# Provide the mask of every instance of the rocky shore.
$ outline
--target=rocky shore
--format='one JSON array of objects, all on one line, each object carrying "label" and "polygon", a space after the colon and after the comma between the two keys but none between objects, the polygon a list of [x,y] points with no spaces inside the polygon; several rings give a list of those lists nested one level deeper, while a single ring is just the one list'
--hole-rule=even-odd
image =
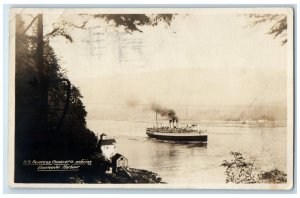
[{"label": "rocky shore", "polygon": [[132,175],[134,179],[134,181],[130,180],[130,178],[126,177],[127,176],[123,173],[113,176],[117,179],[123,183],[165,183],[163,182],[162,182],[162,178],[160,178],[157,174],[150,171],[139,169],[129,168],[129,170]]},{"label": "rocky shore", "polygon": [[148,184],[146,183],[153,184],[163,184],[166,182],[163,182],[161,177],[158,176],[158,174],[147,170],[131,168],[128,168],[128,171],[132,174],[132,178],[127,175],[124,171],[119,171],[117,174],[111,173],[96,174],[90,175],[76,175],[69,177],[68,183],[90,184],[118,184],[141,183]]}]

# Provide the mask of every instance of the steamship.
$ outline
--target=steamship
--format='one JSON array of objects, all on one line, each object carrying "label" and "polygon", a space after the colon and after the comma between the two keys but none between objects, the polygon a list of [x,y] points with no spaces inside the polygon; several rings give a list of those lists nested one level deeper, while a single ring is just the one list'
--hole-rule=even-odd
[{"label": "steamship", "polygon": [[159,127],[157,121],[157,113],[156,115],[156,127],[148,128],[146,129],[146,133],[149,137],[150,138],[154,138],[160,140],[174,141],[187,142],[193,141],[200,142],[207,142],[207,137],[206,130],[200,130],[196,129],[197,125],[188,125],[184,127],[178,127],[178,121],[177,116],[175,119],[174,117],[169,120],[169,126],[163,126]]}]

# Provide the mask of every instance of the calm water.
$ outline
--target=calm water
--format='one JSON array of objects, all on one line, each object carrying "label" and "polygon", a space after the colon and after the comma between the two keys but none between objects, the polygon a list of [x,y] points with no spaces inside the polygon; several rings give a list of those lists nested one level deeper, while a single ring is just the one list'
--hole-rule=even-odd
[{"label": "calm water", "polygon": [[189,182],[198,183],[224,183],[225,179],[224,170],[220,165],[224,159],[231,160],[230,151],[234,151],[241,152],[247,160],[256,157],[256,165],[266,170],[276,167],[286,172],[286,154],[287,150],[286,127],[275,127],[271,128],[263,127],[257,127],[253,128],[210,124],[201,125],[201,128],[208,130],[208,141],[207,145],[191,143],[186,144],[170,142],[166,142],[148,138],[145,132],[147,127],[151,127],[153,123],[125,121],[116,121],[88,120],[88,127],[95,132],[102,133],[115,137],[117,144],[117,151],[129,159],[129,166],[131,167],[149,170],[158,173],[166,183],[185,183]]}]

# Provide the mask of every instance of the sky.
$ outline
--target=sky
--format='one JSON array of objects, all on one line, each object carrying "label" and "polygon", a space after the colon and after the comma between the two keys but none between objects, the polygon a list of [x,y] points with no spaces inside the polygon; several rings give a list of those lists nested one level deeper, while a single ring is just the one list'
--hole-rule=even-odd
[{"label": "sky", "polygon": [[[265,107],[286,107],[287,46],[281,44],[280,38],[275,39],[270,35],[266,34],[271,24],[265,24],[253,27],[247,27],[250,19],[237,12],[204,12],[199,11],[188,15],[180,14],[175,17],[170,26],[162,23],[155,27],[150,26],[140,27],[143,32],[128,33],[121,28],[117,28],[112,25],[100,20],[89,20],[86,30],[68,29],[74,40],[73,44],[61,37],[52,38],[50,43],[60,60],[61,66],[67,70],[67,75],[73,84],[80,88],[90,119],[98,116],[115,118],[141,115],[149,110],[149,104],[156,103],[176,110],[182,113],[188,109],[196,114],[204,109],[222,109],[239,107],[244,108],[264,106]],[[53,15],[44,15],[44,32],[50,31],[54,22],[62,19],[79,22],[81,18],[77,15],[67,14],[57,16]],[[128,105],[134,101],[134,105]]]}]

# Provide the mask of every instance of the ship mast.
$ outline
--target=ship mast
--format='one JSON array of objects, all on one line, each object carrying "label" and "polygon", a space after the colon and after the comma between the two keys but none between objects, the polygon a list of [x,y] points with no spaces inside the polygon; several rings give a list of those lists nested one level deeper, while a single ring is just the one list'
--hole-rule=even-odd
[{"label": "ship mast", "polygon": [[158,125],[157,116],[157,111],[156,114],[156,123],[158,129]]}]

